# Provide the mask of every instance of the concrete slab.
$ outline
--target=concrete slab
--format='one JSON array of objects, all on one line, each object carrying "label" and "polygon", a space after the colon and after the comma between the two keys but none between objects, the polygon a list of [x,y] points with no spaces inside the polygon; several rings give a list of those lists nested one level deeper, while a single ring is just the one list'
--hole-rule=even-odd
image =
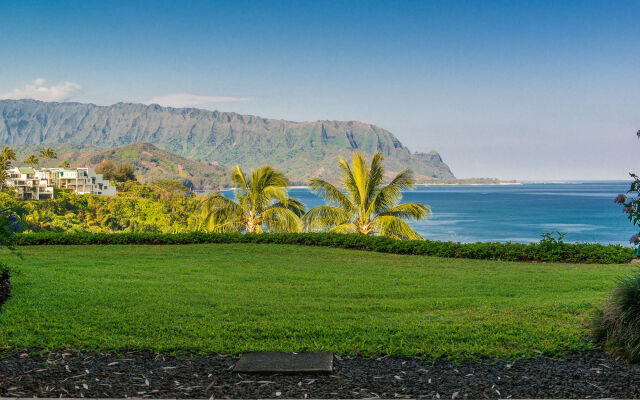
[{"label": "concrete slab", "polygon": [[244,353],[233,369],[236,372],[253,373],[331,373],[333,370],[333,354],[328,352],[298,353],[258,352]]}]

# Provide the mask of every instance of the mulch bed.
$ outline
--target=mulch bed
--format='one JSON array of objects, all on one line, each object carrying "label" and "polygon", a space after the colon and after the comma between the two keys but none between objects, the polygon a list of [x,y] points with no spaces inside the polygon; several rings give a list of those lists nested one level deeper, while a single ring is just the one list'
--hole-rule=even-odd
[{"label": "mulch bed", "polygon": [[470,361],[455,364],[442,359],[431,362],[417,359],[384,357],[376,359],[356,358],[334,359],[334,372],[330,375],[295,374],[291,375],[270,374],[266,375],[239,374],[231,371],[237,359],[218,355],[177,358],[150,352],[115,353],[71,352],[32,353],[26,352],[4,353],[0,358],[0,397],[96,397],[213,398],[367,398],[375,397],[396,398],[433,398],[452,399],[475,398],[601,398],[605,397],[626,398],[640,398],[640,367],[612,359],[602,352],[594,351],[568,355],[562,360],[541,357],[527,360],[486,362]]}]

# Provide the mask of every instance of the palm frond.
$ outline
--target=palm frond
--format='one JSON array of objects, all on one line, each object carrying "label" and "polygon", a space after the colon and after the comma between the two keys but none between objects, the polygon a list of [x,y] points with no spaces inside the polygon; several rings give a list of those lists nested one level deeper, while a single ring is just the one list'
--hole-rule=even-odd
[{"label": "palm frond", "polygon": [[266,208],[273,200],[285,203],[287,198],[286,193],[286,189],[289,183],[285,175],[275,170],[270,166],[266,165],[252,171],[252,175],[250,183],[250,195],[252,206],[256,212],[260,212]]},{"label": "palm frond", "polygon": [[298,200],[287,196],[286,203],[278,202],[271,205],[267,209],[279,207],[288,209],[296,215],[301,218],[305,214],[306,210],[305,204]]},{"label": "palm frond", "polygon": [[425,218],[431,215],[431,211],[429,207],[423,204],[417,203],[405,203],[390,208],[383,212],[378,215],[383,216],[392,216],[397,217],[403,219],[407,219],[420,220]]},{"label": "palm frond", "polygon": [[15,152],[11,147],[5,146],[0,151],[0,158],[5,161],[15,161],[17,158]]},{"label": "palm frond", "polygon": [[346,224],[341,224],[336,226],[332,228],[328,231],[329,233],[350,234],[358,233],[358,231],[357,226],[353,223],[344,223]]},{"label": "palm frond", "polygon": [[303,226],[302,219],[289,209],[281,207],[274,207],[266,210],[262,213],[262,220],[269,232],[301,232]]},{"label": "palm frond", "polygon": [[214,193],[201,202],[199,209],[200,213],[199,224],[199,228],[214,232],[234,232],[241,231],[243,228],[238,228],[242,223],[244,216],[244,212],[241,206],[232,200],[228,199],[219,193]]},{"label": "palm frond", "polygon": [[261,193],[256,197],[256,208],[261,211],[263,209],[267,207],[267,205],[273,201],[279,202],[283,204],[286,204],[288,200],[287,192],[284,187],[270,185],[263,188]]},{"label": "palm frond", "polygon": [[324,232],[334,227],[351,221],[353,218],[352,214],[339,208],[331,206],[319,206],[311,209],[302,217],[305,229],[311,232]]},{"label": "palm frond", "polygon": [[409,225],[409,224],[401,219],[394,216],[379,216],[371,220],[375,227],[375,231],[377,235],[390,237],[399,240],[421,240],[424,238],[414,231]]},{"label": "palm frond", "polygon": [[246,180],[244,173],[239,165],[236,165],[232,170],[232,177],[231,175],[232,182],[236,187],[236,188],[244,191],[247,192],[249,191],[249,187]]},{"label": "palm frond", "polygon": [[251,209],[252,205],[250,201],[249,194],[243,189],[235,189],[235,193],[236,201],[245,212],[248,212],[249,209]]},{"label": "palm frond", "polygon": [[377,192],[373,200],[369,206],[368,212],[372,214],[384,212],[388,209],[394,207],[399,202],[402,197],[402,190],[413,187],[413,175],[411,171],[405,169],[399,173],[386,185]]},{"label": "palm frond", "polygon": [[345,189],[347,193],[346,194],[351,200],[351,202],[355,208],[360,204],[360,194],[351,169],[347,160],[343,158],[340,158],[339,163],[340,168],[342,172],[342,182]]},{"label": "palm frond", "polygon": [[333,185],[321,179],[309,179],[311,190],[324,198],[327,203],[331,205],[336,206],[346,211],[352,212],[356,210],[354,206],[345,194]]},{"label": "palm frond", "polygon": [[367,168],[366,162],[363,157],[363,155],[358,152],[354,152],[352,159],[351,168],[354,184],[357,191],[358,200],[354,202],[357,208],[362,210],[366,206],[367,194],[368,173]]},{"label": "palm frond", "polygon": [[367,211],[370,206],[383,183],[384,177],[383,159],[384,157],[382,153],[378,152],[373,155],[367,175],[367,180],[364,207]]}]

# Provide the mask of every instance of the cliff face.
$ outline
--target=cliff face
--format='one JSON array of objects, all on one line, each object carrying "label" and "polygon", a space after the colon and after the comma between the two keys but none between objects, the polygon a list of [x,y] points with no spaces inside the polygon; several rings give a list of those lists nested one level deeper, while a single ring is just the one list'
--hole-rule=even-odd
[{"label": "cliff face", "polygon": [[310,177],[336,178],[339,173],[336,163],[339,157],[349,157],[355,149],[370,154],[379,151],[385,154],[385,166],[390,173],[406,168],[412,169],[420,181],[454,178],[453,174],[436,152],[412,154],[393,134],[377,126],[355,121],[333,121],[295,122],[262,118],[254,116],[189,108],[179,109],[149,105],[120,103],[109,106],[74,103],[52,103],[29,100],[0,100],[0,143],[16,146],[68,144],[107,148],[139,142],[149,142],[169,152],[192,159],[217,162],[226,166],[238,164],[247,169],[264,164],[270,164],[287,173],[293,181],[301,182]]}]

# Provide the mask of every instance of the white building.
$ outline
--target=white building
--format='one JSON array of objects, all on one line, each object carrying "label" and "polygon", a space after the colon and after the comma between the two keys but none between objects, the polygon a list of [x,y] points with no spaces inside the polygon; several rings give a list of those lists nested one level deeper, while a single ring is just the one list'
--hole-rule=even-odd
[{"label": "white building", "polygon": [[36,170],[31,168],[17,167],[9,171],[10,176],[7,182],[8,187],[16,187],[21,198],[37,200],[52,198],[54,188],[73,190],[77,194],[89,194],[111,196],[116,196],[116,188],[110,184],[109,180],[104,180],[102,174],[97,174],[93,168],[78,168],[74,169],[54,168],[47,168]]},{"label": "white building", "polygon": [[53,198],[53,186],[49,185],[49,182],[38,176],[38,171],[28,167],[16,167],[8,170],[8,178],[6,181],[7,186],[11,188],[15,188],[21,199],[26,200],[41,200]]}]

